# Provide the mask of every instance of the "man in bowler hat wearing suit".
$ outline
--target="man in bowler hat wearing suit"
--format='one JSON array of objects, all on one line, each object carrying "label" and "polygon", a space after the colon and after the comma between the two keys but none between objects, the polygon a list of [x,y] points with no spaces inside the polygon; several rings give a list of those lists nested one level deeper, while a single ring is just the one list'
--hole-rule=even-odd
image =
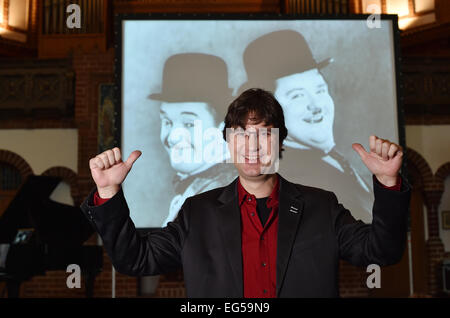
[{"label": "man in bowler hat wearing suit", "polygon": [[[176,194],[170,204],[169,213],[162,226],[173,220],[187,197],[228,184],[235,178],[237,174],[231,165],[225,163],[228,153],[227,147],[220,134],[223,128],[223,114],[231,98],[231,90],[228,86],[228,76],[226,64],[221,58],[212,55],[197,53],[184,53],[171,56],[165,61],[161,92],[151,94],[148,98],[160,101],[160,114],[161,122],[160,139],[170,158],[171,165],[176,172],[173,182]],[[201,137],[195,136],[197,132]]]},{"label": "man in bowler hat wearing suit", "polygon": [[292,30],[280,30],[263,35],[250,43],[244,51],[244,63],[248,79],[238,90],[242,91],[250,87],[261,87],[272,91],[283,108],[285,115],[288,135],[284,143],[286,150],[283,156],[283,164],[280,168],[280,172],[292,176],[295,181],[314,186],[318,186],[335,191],[339,198],[344,198],[351,208],[365,211],[370,216],[371,198],[368,186],[351,164],[336,148],[333,131],[335,105],[328,89],[328,84],[320,71],[334,60],[330,58],[317,62],[314,58],[307,42],[301,34]]}]

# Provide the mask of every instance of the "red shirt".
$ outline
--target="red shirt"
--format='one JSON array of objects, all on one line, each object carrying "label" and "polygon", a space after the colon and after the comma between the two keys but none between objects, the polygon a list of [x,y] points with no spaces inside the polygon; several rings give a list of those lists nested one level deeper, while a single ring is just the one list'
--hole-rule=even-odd
[{"label": "red shirt", "polygon": [[238,179],[238,192],[241,215],[241,235],[243,270],[244,298],[272,298],[276,297],[276,268],[277,246],[279,182],[278,175],[276,183],[267,201],[267,207],[272,210],[264,226],[263,227],[256,210],[257,204],[256,197],[246,191]]}]

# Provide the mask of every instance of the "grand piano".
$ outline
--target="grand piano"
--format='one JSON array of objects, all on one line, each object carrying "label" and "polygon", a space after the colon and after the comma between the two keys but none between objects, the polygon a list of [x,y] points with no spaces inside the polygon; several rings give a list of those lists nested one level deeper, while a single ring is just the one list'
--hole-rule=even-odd
[{"label": "grand piano", "polygon": [[102,271],[103,259],[102,246],[88,246],[83,244],[95,231],[84,216],[80,208],[56,202],[48,198],[61,180],[59,177],[39,176],[33,175],[27,178],[3,214],[0,218],[0,281],[6,282],[8,297],[14,298],[19,296],[20,284],[37,275],[45,275],[46,271],[59,270],[66,270],[69,264],[79,264],[85,284],[86,297],[92,297],[95,276]]}]

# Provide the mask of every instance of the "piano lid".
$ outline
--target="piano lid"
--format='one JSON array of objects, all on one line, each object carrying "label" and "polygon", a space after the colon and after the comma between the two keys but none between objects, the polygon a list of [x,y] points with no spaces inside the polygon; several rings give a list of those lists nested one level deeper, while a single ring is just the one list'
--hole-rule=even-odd
[{"label": "piano lid", "polygon": [[45,200],[37,207],[30,210],[31,220],[32,218],[40,242],[43,243],[54,246],[63,246],[67,247],[74,246],[80,246],[93,234],[94,230],[92,226],[82,212],[80,207],[76,207],[49,200]]},{"label": "piano lid", "polygon": [[62,179],[58,177],[42,176],[30,175],[21,186],[13,199],[10,203],[0,219],[0,243],[8,243],[12,242],[17,232],[17,228],[32,228],[35,226],[29,216],[29,210],[39,202],[49,197],[61,180]]}]

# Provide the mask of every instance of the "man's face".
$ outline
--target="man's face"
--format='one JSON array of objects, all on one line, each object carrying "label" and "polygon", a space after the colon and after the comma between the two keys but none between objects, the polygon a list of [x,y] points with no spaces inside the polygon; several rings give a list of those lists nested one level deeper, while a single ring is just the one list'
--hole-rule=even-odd
[{"label": "man's face", "polygon": [[324,79],[317,69],[312,69],[307,71],[290,75],[276,80],[275,96],[281,105],[284,111],[286,128],[288,128],[289,138],[308,146],[322,149],[324,145],[334,141],[333,140],[334,103],[328,91],[328,86]]},{"label": "man's face", "polygon": [[228,136],[227,141],[232,160],[240,175],[248,178],[257,177],[263,174],[272,173],[277,171],[272,171],[275,164],[277,164],[278,154],[278,135],[271,124],[267,126],[263,123],[256,124],[249,118],[245,130],[240,127],[235,127]]},{"label": "man's face", "polygon": [[[161,126],[160,137],[162,143],[170,157],[171,165],[176,171],[187,174],[193,173],[205,165],[204,158],[204,150],[213,150],[216,148],[207,145],[220,139],[220,130],[217,130],[218,138],[205,132],[205,129],[214,130],[215,126],[215,122],[214,117],[207,103],[199,102],[178,102],[176,103],[162,102],[160,109]],[[196,127],[195,124],[202,123]]]}]

